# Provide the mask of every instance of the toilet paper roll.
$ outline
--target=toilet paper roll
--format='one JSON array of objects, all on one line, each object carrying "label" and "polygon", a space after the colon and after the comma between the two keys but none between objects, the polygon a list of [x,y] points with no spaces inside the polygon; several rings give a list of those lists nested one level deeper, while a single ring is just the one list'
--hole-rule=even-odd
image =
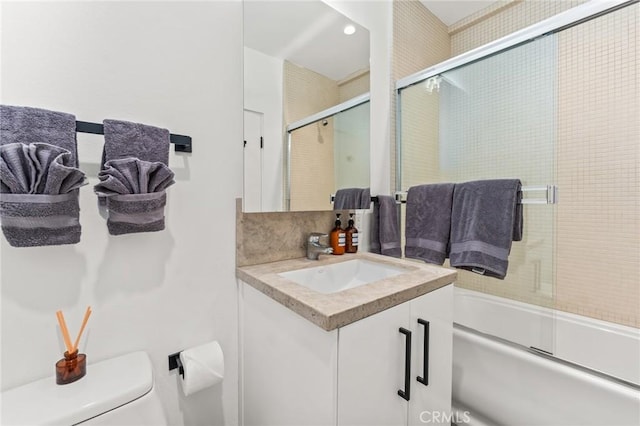
[{"label": "toilet paper roll", "polygon": [[182,351],[179,356],[184,369],[184,377],[180,379],[180,383],[185,396],[187,396],[208,387],[214,386],[222,381],[224,376],[224,358],[222,350],[218,342],[214,341],[209,343]]}]

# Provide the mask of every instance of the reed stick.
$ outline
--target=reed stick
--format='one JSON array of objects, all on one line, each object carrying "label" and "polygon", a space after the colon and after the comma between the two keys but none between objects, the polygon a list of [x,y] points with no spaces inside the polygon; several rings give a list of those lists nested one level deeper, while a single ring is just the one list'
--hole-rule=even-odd
[{"label": "reed stick", "polygon": [[73,347],[71,344],[71,342],[69,334],[64,317],[62,311],[57,311],[56,313],[63,337],[64,342],[68,352],[70,355],[73,351]]},{"label": "reed stick", "polygon": [[88,306],[84,316],[82,324],[79,332],[75,341],[73,349],[74,349],[74,352],[78,347],[79,342],[82,334],[84,330],[90,315],[91,315],[92,311],[90,306]]}]

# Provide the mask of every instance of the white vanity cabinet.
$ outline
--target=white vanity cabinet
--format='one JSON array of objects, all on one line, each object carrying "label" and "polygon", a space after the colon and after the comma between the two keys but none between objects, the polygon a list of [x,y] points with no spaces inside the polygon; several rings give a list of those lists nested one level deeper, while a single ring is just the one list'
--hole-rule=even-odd
[{"label": "white vanity cabinet", "polygon": [[400,425],[451,424],[441,419],[450,419],[451,406],[453,297],[453,285],[449,285],[339,329],[338,378],[338,425]]},{"label": "white vanity cabinet", "polygon": [[[453,284],[448,285],[345,326],[329,331],[324,330],[241,281],[240,296],[241,419],[243,425],[386,425],[412,425],[437,424],[451,412],[451,396]],[[418,377],[423,377],[428,384],[419,383]],[[428,326],[428,340],[425,346],[425,331]],[[409,391],[406,400],[399,392]],[[425,361],[428,369],[425,378]],[[410,335],[411,345],[407,344]]]}]

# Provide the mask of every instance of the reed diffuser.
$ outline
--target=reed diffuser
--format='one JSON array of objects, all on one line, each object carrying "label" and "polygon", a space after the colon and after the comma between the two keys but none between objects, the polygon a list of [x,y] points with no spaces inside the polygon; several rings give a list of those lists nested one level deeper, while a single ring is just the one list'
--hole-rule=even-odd
[{"label": "reed diffuser", "polygon": [[78,345],[82,334],[92,311],[89,305],[85,313],[82,324],[74,344],[72,344],[70,336],[62,311],[57,311],[56,314],[67,351],[63,352],[65,357],[56,362],[56,383],[60,385],[67,384],[74,382],[85,376],[86,372],[86,354],[78,354]]}]

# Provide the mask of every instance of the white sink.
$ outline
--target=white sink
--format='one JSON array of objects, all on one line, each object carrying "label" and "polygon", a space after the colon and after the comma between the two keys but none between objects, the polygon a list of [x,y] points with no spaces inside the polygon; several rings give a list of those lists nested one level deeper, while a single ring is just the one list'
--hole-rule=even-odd
[{"label": "white sink", "polygon": [[317,292],[325,294],[330,294],[357,287],[407,272],[406,269],[372,261],[360,259],[355,259],[337,263],[279,273],[278,275]]}]

